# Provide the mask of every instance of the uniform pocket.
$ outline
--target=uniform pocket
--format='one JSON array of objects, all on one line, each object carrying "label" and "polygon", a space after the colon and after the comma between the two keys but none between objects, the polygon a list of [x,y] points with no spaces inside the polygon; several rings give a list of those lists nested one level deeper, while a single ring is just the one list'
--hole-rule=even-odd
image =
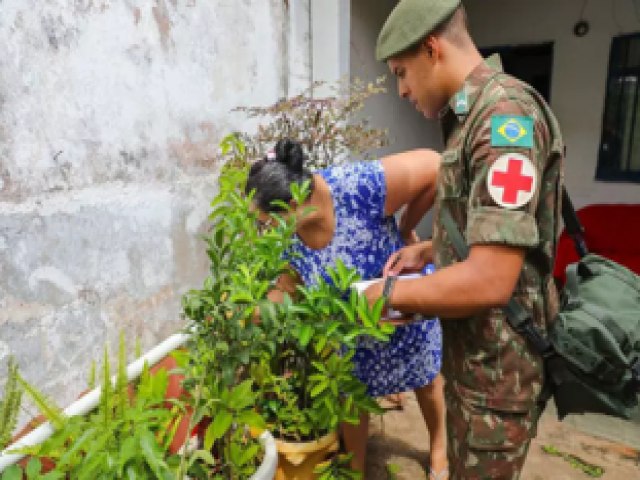
[{"label": "uniform pocket", "polygon": [[501,452],[518,451],[534,436],[535,428],[535,412],[528,410],[503,411],[484,407],[474,407],[470,415],[466,441],[470,449],[478,451],[488,451]]}]

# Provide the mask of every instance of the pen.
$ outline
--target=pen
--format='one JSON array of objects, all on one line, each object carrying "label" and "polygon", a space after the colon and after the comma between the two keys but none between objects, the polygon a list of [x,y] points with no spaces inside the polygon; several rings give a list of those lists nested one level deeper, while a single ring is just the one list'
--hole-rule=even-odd
[{"label": "pen", "polygon": [[397,265],[401,258],[401,254],[398,254],[394,261],[392,263],[389,268],[390,270],[394,268]]}]

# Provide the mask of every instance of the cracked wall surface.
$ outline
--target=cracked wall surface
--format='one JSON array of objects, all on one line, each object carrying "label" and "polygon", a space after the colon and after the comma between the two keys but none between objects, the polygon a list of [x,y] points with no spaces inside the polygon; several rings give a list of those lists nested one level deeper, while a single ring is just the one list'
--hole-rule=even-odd
[{"label": "cracked wall surface", "polygon": [[251,128],[251,123],[231,109],[241,105],[266,105],[295,89],[308,86],[310,64],[307,2],[299,2],[294,11],[281,0],[47,0],[0,0],[0,16],[0,184],[0,390],[7,356],[15,355],[25,377],[63,404],[71,402],[84,387],[91,360],[99,359],[105,342],[114,345],[120,330],[130,339],[139,337],[145,350],[180,328],[180,294],[199,285],[207,273],[207,260],[198,234],[204,230],[210,202],[215,192],[217,142],[233,130]]}]

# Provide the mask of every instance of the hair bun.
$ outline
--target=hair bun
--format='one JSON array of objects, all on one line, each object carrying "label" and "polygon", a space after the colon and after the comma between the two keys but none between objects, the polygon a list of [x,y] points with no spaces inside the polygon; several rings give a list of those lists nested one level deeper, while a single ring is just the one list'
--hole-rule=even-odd
[{"label": "hair bun", "polygon": [[301,173],[303,170],[303,166],[305,158],[301,143],[288,139],[282,139],[277,142],[275,149],[277,161],[284,164],[290,170]]}]

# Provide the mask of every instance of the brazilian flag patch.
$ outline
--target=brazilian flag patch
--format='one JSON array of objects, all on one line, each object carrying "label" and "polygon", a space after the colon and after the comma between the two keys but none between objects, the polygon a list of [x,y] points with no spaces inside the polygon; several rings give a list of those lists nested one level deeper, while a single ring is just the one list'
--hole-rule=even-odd
[{"label": "brazilian flag patch", "polygon": [[533,147],[533,118],[527,116],[509,115],[494,115],[491,119],[491,146],[498,147],[518,147],[529,148]]}]

